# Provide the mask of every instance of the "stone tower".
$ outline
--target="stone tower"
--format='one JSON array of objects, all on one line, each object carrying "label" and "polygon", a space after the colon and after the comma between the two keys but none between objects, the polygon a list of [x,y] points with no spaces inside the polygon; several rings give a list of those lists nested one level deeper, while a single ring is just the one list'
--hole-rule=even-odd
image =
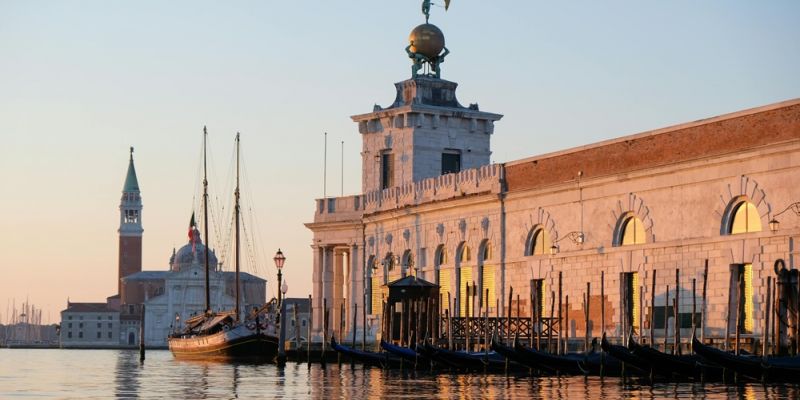
[{"label": "stone tower", "polygon": [[125,181],[120,205],[119,250],[118,275],[118,294],[123,297],[120,300],[122,304],[127,304],[122,288],[122,277],[142,271],[142,236],[143,232],[142,223],[142,204],[139,187],[133,160],[133,149],[131,146],[129,164]]},{"label": "stone tower", "polygon": [[371,113],[352,116],[352,120],[358,124],[362,139],[362,192],[366,193],[403,185],[434,177],[467,169],[480,167],[490,163],[490,137],[494,129],[494,122],[501,119],[502,115],[479,111],[478,103],[463,107],[456,98],[457,83],[441,79],[441,65],[449,52],[445,45],[444,35],[439,28],[427,22],[428,14],[423,6],[426,22],[412,30],[406,52],[412,62],[411,79],[396,83],[396,97],[393,103],[386,108],[375,105]]}]

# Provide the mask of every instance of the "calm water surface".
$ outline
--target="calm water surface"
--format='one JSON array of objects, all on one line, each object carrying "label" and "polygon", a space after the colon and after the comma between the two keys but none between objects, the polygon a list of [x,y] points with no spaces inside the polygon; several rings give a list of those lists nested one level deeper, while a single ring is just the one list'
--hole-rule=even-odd
[{"label": "calm water surface", "polygon": [[496,399],[519,398],[546,399],[562,398],[633,399],[800,399],[800,385],[778,385],[764,386],[756,383],[733,386],[714,384],[667,384],[643,385],[614,378],[605,379],[576,377],[558,378],[472,374],[468,375],[388,372],[377,369],[331,365],[323,370],[318,364],[309,369],[306,364],[289,363],[283,370],[273,365],[239,365],[175,361],[168,351],[148,351],[146,361],[140,365],[137,351],[99,350],[36,350],[0,349],[0,398],[214,398],[358,399],[363,398],[388,398],[394,399],[417,398],[464,399],[481,398]]}]

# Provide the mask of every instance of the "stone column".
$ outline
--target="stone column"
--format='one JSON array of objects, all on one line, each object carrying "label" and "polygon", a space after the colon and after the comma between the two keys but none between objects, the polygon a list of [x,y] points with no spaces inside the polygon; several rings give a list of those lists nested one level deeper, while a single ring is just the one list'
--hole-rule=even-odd
[{"label": "stone column", "polygon": [[319,246],[312,246],[313,258],[313,264],[312,279],[313,283],[312,302],[312,310],[313,316],[312,321],[313,327],[312,334],[316,335],[321,332],[323,287],[323,247]]},{"label": "stone column", "polygon": [[[327,306],[329,311],[328,324],[328,331],[330,335],[331,330],[335,325],[332,319],[334,307],[333,285],[334,275],[333,254],[334,252],[332,247],[327,246],[323,248],[322,255],[323,260],[322,265],[323,265],[322,284],[322,291],[321,298],[327,300]],[[325,310],[320,309],[320,323],[319,328],[321,333],[324,324],[323,311]],[[319,304],[322,305],[322,299]]]},{"label": "stone column", "polygon": [[364,306],[364,285],[363,254],[359,251],[358,246],[354,244],[350,249],[350,279],[348,295],[349,299],[348,309],[352,311],[358,303],[358,313],[355,327],[353,326],[352,313],[346,324],[348,325],[351,336],[354,328],[358,334],[362,321],[361,314],[365,311]]}]

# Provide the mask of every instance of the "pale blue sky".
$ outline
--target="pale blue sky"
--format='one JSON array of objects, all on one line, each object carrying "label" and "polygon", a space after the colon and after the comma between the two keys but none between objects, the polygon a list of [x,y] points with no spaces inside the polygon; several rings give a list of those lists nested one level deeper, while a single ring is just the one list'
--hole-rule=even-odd
[{"label": "pale blue sky", "polygon": [[[136,146],[136,162],[144,203],[144,269],[165,269],[173,246],[183,245],[197,185],[202,125],[208,125],[216,175],[211,182],[214,192],[225,196],[234,132],[241,131],[250,194],[256,209],[262,265],[257,272],[273,280],[272,254],[281,246],[288,257],[285,270],[292,296],[306,296],[311,290],[311,234],[301,224],[313,219],[313,199],[322,196],[322,132],[329,132],[329,194],[339,194],[340,140],[345,140],[345,193],[360,191],[360,135],[348,116],[371,111],[374,104],[388,105],[394,98],[393,83],[410,77],[410,65],[404,51],[408,32],[422,21],[419,0],[238,2],[186,1],[0,1],[0,248],[4,257],[0,287],[0,314],[5,322],[8,299],[29,297],[56,319],[68,296],[74,301],[99,301],[116,292],[118,206],[130,145]],[[503,162],[798,97],[800,89],[800,1],[584,1],[562,2],[453,0],[449,12],[434,6],[431,21],[444,30],[451,53],[443,67],[443,78],[458,82],[461,104],[478,102],[482,110],[504,114],[492,137],[493,162]]]}]

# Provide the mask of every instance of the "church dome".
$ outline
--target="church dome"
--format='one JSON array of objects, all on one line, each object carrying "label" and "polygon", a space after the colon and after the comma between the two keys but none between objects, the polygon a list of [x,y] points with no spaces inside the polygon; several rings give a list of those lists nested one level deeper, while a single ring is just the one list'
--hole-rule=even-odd
[{"label": "church dome", "polygon": [[[191,241],[179,249],[170,257],[170,269],[175,272],[177,272],[195,265],[202,268],[205,266],[205,246],[200,237],[199,231],[195,230],[195,237],[197,238],[193,247]],[[209,254],[209,270],[217,270],[218,261],[214,251],[210,249]]]}]

